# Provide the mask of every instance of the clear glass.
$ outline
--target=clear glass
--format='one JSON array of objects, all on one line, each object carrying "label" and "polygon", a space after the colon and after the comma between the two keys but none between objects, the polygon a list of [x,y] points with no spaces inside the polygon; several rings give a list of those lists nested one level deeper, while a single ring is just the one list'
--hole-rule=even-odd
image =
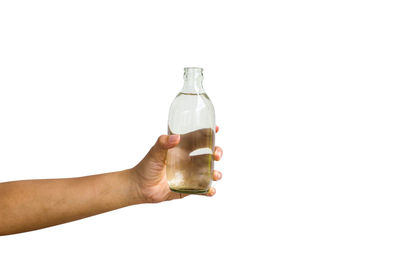
[{"label": "clear glass", "polygon": [[181,193],[198,194],[208,192],[212,182],[214,160],[213,155],[215,140],[215,113],[213,105],[210,99],[205,92],[202,85],[203,77],[203,68],[184,68],[184,85],[181,91],[172,102],[169,113],[168,128],[168,134],[180,134],[180,143],[175,147],[168,150],[167,159],[167,177],[169,186],[172,191]]}]

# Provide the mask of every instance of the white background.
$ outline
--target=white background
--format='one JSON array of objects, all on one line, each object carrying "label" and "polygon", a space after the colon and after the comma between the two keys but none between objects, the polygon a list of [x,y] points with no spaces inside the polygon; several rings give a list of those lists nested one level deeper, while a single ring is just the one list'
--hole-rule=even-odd
[{"label": "white background", "polygon": [[215,167],[224,173],[223,181],[214,183],[218,193],[212,198],[197,196],[164,203],[132,206],[86,219],[42,230],[0,238],[0,266],[233,266],[380,266],[400,266],[400,185],[399,73],[400,69],[400,10],[395,1],[151,1],[0,1],[0,181],[23,179],[72,177],[125,169],[134,166],[147,152],[159,135],[166,132],[169,105],[182,86],[183,66],[200,66],[204,68],[204,86],[214,104],[220,132],[216,141],[224,150],[224,157]]}]

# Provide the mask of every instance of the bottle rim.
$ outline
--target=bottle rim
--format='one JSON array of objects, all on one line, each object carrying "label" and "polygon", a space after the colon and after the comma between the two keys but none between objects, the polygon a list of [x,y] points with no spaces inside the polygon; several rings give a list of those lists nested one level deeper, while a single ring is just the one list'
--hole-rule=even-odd
[{"label": "bottle rim", "polygon": [[187,71],[194,70],[198,70],[202,72],[203,70],[203,68],[199,67],[185,67],[184,69],[185,73]]}]

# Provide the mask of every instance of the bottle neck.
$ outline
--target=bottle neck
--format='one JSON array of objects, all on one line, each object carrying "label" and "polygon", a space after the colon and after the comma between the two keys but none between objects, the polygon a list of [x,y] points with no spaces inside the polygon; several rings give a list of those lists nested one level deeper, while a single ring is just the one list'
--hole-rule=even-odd
[{"label": "bottle neck", "polygon": [[185,68],[184,71],[184,83],[183,87],[181,91],[182,93],[195,94],[205,93],[205,92],[202,85],[203,79],[203,69],[201,68],[195,67],[191,67],[189,68]]}]

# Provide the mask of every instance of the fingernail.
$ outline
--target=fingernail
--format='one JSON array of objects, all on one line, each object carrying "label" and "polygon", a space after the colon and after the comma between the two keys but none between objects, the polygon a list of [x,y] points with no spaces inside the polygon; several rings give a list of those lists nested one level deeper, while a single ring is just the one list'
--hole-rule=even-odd
[{"label": "fingernail", "polygon": [[175,143],[179,138],[179,135],[170,135],[168,138],[168,143],[171,144]]}]

